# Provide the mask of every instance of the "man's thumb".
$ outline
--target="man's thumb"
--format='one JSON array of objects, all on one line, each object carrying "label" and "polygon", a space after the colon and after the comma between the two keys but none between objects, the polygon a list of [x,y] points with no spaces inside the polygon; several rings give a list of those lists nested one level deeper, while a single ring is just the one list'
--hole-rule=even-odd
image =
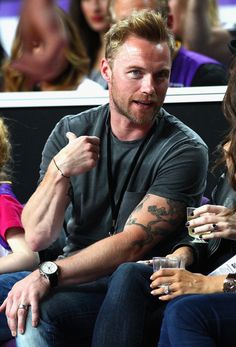
[{"label": "man's thumb", "polygon": [[66,135],[67,139],[68,137],[69,142],[70,142],[77,138],[77,137],[74,133],[70,132],[67,132]]}]

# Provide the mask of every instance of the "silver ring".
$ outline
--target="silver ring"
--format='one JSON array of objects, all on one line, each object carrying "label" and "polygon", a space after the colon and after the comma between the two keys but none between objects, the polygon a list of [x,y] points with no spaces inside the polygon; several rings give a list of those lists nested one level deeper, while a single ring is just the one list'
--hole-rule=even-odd
[{"label": "silver ring", "polygon": [[18,310],[21,309],[23,309],[27,311],[29,306],[30,305],[23,304],[19,304],[18,306]]},{"label": "silver ring", "polygon": [[163,285],[164,290],[164,294],[166,294],[166,295],[170,293],[170,291],[169,284],[165,284],[167,285]]}]

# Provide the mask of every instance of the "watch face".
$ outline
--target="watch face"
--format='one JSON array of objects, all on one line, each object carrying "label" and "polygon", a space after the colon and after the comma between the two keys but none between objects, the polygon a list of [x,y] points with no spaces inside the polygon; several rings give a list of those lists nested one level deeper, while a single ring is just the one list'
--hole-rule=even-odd
[{"label": "watch face", "polygon": [[49,275],[52,274],[56,272],[58,268],[56,264],[53,262],[48,261],[43,263],[42,263],[40,267],[41,269],[44,273]]}]

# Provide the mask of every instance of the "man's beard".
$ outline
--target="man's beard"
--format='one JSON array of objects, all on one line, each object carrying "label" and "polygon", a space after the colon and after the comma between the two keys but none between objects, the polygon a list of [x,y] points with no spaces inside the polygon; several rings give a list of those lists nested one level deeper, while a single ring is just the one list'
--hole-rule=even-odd
[{"label": "man's beard", "polygon": [[139,118],[134,115],[136,114],[132,114],[132,111],[129,111],[128,107],[124,107],[126,106],[122,104],[119,99],[115,97],[113,93],[111,91],[111,94],[114,106],[117,112],[123,115],[124,116],[134,124],[137,125],[147,125],[152,123],[153,121],[153,120],[159,111],[161,109],[158,107],[157,106],[153,112],[152,117],[147,117]]}]

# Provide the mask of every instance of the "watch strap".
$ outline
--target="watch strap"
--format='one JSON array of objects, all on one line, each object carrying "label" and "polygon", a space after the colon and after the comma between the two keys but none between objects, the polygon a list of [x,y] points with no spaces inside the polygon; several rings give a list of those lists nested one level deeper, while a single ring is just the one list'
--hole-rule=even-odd
[{"label": "watch strap", "polygon": [[231,274],[233,273],[229,274],[228,274],[225,280],[224,279],[223,290],[225,292],[229,292],[227,293],[233,292],[231,293],[236,292],[236,274]]}]

